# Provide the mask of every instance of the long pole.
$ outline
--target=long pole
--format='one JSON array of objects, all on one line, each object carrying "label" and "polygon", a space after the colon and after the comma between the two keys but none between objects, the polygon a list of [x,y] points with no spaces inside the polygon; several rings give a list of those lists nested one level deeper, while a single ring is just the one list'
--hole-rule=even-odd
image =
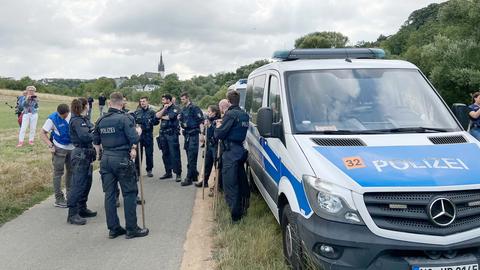
[{"label": "long pole", "polygon": [[[205,189],[205,179],[204,179],[206,171],[205,172],[206,164],[206,156],[208,153],[208,140],[207,142],[208,134],[208,128],[204,126],[205,130],[204,141],[205,146],[203,150],[203,154],[202,155],[204,160],[203,161],[203,165],[202,169],[203,173],[201,174],[202,184],[202,200],[204,200]],[[207,182],[209,180],[207,179],[206,179]]]},{"label": "long pole", "polygon": [[[143,181],[143,177],[141,172],[142,168],[143,152],[144,151],[140,151],[139,164],[139,170],[138,175],[139,173],[140,194],[141,204],[142,220],[142,224],[144,229],[145,229],[145,217],[144,200]],[[140,143],[137,144],[137,149],[140,150]]]},{"label": "long pole", "polygon": [[9,102],[5,102],[5,106],[6,105],[12,109],[13,109],[15,108],[11,105],[7,103]]},{"label": "long pole", "polygon": [[219,179],[220,169],[221,169],[219,165],[220,160],[220,152],[221,140],[218,140],[217,151],[215,161],[216,159],[215,168],[215,174],[214,193],[213,207],[214,215],[215,220],[216,218],[216,214],[218,202]]}]

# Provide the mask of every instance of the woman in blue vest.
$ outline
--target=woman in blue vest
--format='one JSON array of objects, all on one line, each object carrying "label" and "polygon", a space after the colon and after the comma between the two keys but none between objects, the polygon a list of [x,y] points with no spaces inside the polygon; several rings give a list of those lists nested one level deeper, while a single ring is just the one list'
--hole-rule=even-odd
[{"label": "woman in blue vest", "polygon": [[470,130],[470,134],[480,141],[480,92],[476,92],[472,94],[472,102],[474,103],[468,106],[469,111],[469,115],[471,122]]},{"label": "woman in blue vest", "polygon": [[87,223],[85,218],[97,216],[96,212],[92,211],[87,208],[87,202],[92,182],[92,172],[93,168],[92,163],[96,157],[96,153],[92,145],[93,137],[92,133],[93,127],[87,115],[88,111],[88,104],[87,99],[82,98],[72,100],[71,107],[72,117],[70,123],[70,137],[75,148],[72,153],[72,180],[70,194],[69,192],[67,203],[69,209],[67,222],[77,225],[83,225]]}]

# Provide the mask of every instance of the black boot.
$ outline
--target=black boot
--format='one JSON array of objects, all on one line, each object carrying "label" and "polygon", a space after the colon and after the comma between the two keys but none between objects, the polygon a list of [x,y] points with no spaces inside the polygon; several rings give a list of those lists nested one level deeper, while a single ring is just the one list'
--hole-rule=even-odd
[{"label": "black boot", "polygon": [[201,187],[203,186],[204,188],[208,188],[208,183],[206,180],[203,185],[203,182],[197,182],[195,185],[195,186],[200,188]]},{"label": "black boot", "polygon": [[177,174],[175,180],[177,182],[181,182],[181,175],[179,174]]},{"label": "black boot", "polygon": [[97,216],[97,212],[95,211],[93,211],[87,208],[84,209],[79,211],[79,216],[83,218],[88,218]]},{"label": "black boot", "polygon": [[167,173],[162,176],[158,178],[161,180],[172,178],[172,174],[169,174]]},{"label": "black boot", "polygon": [[147,171],[147,176],[149,177],[153,177],[152,171]]},{"label": "black boot", "polygon": [[138,227],[133,231],[127,231],[126,234],[126,239],[129,239],[137,237],[143,237],[148,235],[149,234],[149,230],[146,228],[143,229]]},{"label": "black boot", "polygon": [[77,215],[70,216],[67,218],[67,222],[71,224],[78,225],[85,225],[87,221],[86,219],[81,217],[80,215],[76,214]]},{"label": "black boot", "polygon": [[192,180],[189,178],[184,179],[181,183],[181,186],[187,186],[192,185]]},{"label": "black boot", "polygon": [[124,228],[120,227],[114,230],[110,230],[109,233],[109,238],[112,239],[113,239],[121,235],[122,235],[126,234],[126,230]]}]

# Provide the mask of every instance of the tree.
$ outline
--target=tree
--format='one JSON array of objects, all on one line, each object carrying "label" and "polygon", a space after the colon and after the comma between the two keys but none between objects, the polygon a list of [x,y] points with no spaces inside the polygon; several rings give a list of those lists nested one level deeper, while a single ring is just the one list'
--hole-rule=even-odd
[{"label": "tree", "polygon": [[[389,58],[396,58],[408,60],[418,66],[429,79],[440,93],[445,101],[449,104],[457,102],[469,102],[469,93],[479,90],[480,84],[480,6],[477,0],[452,0],[437,4],[431,4],[410,14],[408,18],[397,33],[388,37],[380,42],[380,47],[384,48]],[[367,41],[357,45],[365,45]]]},{"label": "tree", "polygon": [[362,40],[362,41],[357,42],[355,46],[353,47],[360,48],[373,48],[380,47],[382,41],[386,40],[388,38],[382,34],[377,38],[377,40],[373,42],[367,41]]},{"label": "tree", "polygon": [[331,32],[326,31],[322,32],[317,32],[311,33],[299,38],[295,42],[295,48],[341,48],[345,47],[348,41],[348,37],[338,32]]},{"label": "tree", "polygon": [[233,83],[234,83],[240,79],[247,78],[250,73],[254,70],[260,67],[269,63],[271,63],[269,61],[264,59],[265,60],[258,60],[251,64],[242,66],[236,70],[234,81],[229,83],[229,85]]}]

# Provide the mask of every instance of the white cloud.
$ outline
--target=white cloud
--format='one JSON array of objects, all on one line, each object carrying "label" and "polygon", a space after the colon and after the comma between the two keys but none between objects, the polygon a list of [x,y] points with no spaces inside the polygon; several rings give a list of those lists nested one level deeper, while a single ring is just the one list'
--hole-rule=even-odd
[{"label": "white cloud", "polygon": [[269,58],[274,50],[291,48],[296,38],[314,31],[338,31],[348,36],[352,45],[361,40],[373,41],[381,34],[394,34],[411,12],[438,0],[377,1],[373,3],[366,0],[289,0],[271,0],[267,1],[241,0],[222,1],[218,0],[205,1],[91,0],[52,0],[36,1],[18,0],[14,2],[2,0],[2,15],[0,19],[0,60],[4,65],[0,66],[0,76],[30,76],[34,78],[50,77],[93,78],[101,76],[122,76],[142,73],[146,71],[155,71],[160,51],[164,53],[166,73],[175,72],[183,79],[193,76],[225,71],[233,71],[240,66],[261,59]]}]

